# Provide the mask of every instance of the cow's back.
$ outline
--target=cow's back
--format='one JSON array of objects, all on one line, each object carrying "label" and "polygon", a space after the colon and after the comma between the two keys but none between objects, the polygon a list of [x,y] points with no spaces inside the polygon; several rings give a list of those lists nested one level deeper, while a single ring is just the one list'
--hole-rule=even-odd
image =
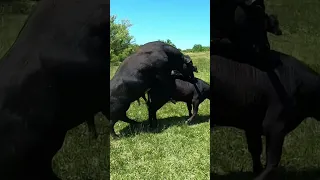
[{"label": "cow's back", "polygon": [[169,77],[171,70],[169,69],[175,68],[174,63],[183,64],[182,53],[175,48],[165,43],[158,41],[153,41],[140,46],[139,50],[133,54],[129,56],[122,62],[112,78],[110,82],[110,103],[114,113],[118,109],[122,109],[126,106],[140,97],[150,88],[155,85],[158,77]]},{"label": "cow's back", "polygon": [[[42,0],[27,20],[13,45],[1,60],[0,65],[0,128],[10,131],[1,131],[2,135],[0,139],[1,145],[10,149],[0,149],[2,153],[0,159],[1,167],[12,165],[16,175],[20,173],[18,166],[22,162],[25,170],[35,171],[39,167],[32,167],[33,163],[50,160],[63,143],[64,136],[68,129],[78,125],[85,120],[83,115],[93,115],[103,108],[102,101],[104,101],[106,109],[108,109],[109,96],[108,92],[109,88],[109,65],[107,49],[109,33],[105,30],[109,30],[109,1],[95,0],[90,1],[82,0],[77,1],[69,0]],[[8,160],[5,155],[13,156]],[[28,157],[23,162],[20,158]],[[2,168],[1,172],[6,170]]]},{"label": "cow's back", "polygon": [[[56,96],[60,95],[65,97],[70,96],[69,102],[67,98],[61,98],[66,103],[72,104],[73,100],[81,101],[81,96],[91,96],[97,94],[100,89],[107,91],[109,86],[108,77],[109,68],[107,51],[102,52],[100,48],[105,47],[108,42],[108,32],[101,32],[108,29],[109,23],[109,2],[101,0],[89,1],[81,0],[77,1],[67,0],[45,0],[39,2],[37,6],[26,22],[13,45],[2,59],[0,65],[0,108],[8,94],[8,88],[14,87],[19,89],[23,86],[31,89],[35,86],[44,88],[50,84],[53,86],[58,86],[58,90],[43,92],[43,96]],[[45,74],[45,78],[36,80],[30,78],[36,74]],[[80,103],[73,102],[75,105]]]},{"label": "cow's back", "polygon": [[[260,123],[259,119],[262,120],[267,109],[270,103],[281,103],[275,90],[271,83],[267,73],[262,71],[247,64],[243,64],[220,56],[211,56],[211,93],[212,91],[211,113],[212,119],[216,119],[213,123],[224,125],[235,125],[238,127],[242,127],[246,124],[245,121],[251,121],[255,123]],[[276,58],[280,58],[284,66],[278,70],[280,79],[284,85],[290,97],[296,98],[296,95],[300,93],[298,87],[306,84],[311,85],[315,83],[317,79],[317,74],[300,61],[292,57],[276,51],[272,51],[272,57]]]}]

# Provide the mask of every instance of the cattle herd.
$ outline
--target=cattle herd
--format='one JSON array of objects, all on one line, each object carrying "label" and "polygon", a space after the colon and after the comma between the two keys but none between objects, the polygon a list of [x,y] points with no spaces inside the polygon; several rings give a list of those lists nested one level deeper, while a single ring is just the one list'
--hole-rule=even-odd
[{"label": "cattle herd", "polygon": [[[198,71],[191,58],[174,47],[159,41],[150,42],[140,46],[139,50],[125,59],[109,82],[110,65],[108,59],[109,40],[110,2],[105,0],[41,0],[29,17],[12,46],[0,61],[0,179],[11,180],[30,178],[36,180],[58,180],[51,167],[52,158],[61,147],[67,131],[84,122],[88,123],[89,130],[97,137],[93,116],[100,111],[106,116],[110,125],[110,133],[115,138],[119,138],[114,129],[115,123],[119,120],[132,124],[140,124],[126,115],[131,103],[143,97],[148,107],[150,128],[157,128],[156,111],[168,102],[182,101],[187,104],[189,116],[185,123],[192,124],[198,112],[199,104],[206,99],[212,99],[210,115],[212,119],[210,123],[213,133],[216,126],[233,126],[244,130],[247,139],[248,149],[252,156],[253,170],[257,175],[256,180],[266,179],[278,165],[281,158],[283,142],[286,135],[295,128],[307,117],[313,117],[320,120],[320,82],[319,75],[295,58],[280,52],[271,50],[269,59],[281,62],[281,66],[276,66],[276,75],[283,85],[288,97],[292,100],[291,104],[285,104],[272,80],[273,74],[251,64],[236,61],[232,48],[222,45],[214,47],[211,57],[210,79],[212,86],[193,75]],[[265,14],[263,18],[264,30],[278,36],[282,35],[277,16]],[[262,152],[262,135],[267,137],[266,151],[267,155],[266,168],[261,163],[260,156]],[[220,42],[230,40],[226,38]]]}]

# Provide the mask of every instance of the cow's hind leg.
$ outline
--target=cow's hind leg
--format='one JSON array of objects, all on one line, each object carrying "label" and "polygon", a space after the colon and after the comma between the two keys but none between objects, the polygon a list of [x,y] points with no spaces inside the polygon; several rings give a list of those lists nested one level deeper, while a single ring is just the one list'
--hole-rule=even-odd
[{"label": "cow's hind leg", "polygon": [[36,178],[34,179],[41,180],[45,180],[43,179],[52,180],[61,180],[61,179],[57,177],[57,176],[53,171],[51,164],[52,164],[52,160],[51,159],[46,162],[38,165],[42,166],[37,169],[38,172],[43,172],[39,174],[43,175],[40,177],[39,175],[38,179]]},{"label": "cow's hind leg", "polygon": [[164,97],[158,97],[152,96],[149,106],[149,119],[150,127],[155,130],[157,129],[158,125],[158,121],[156,115],[157,111],[166,103],[166,99],[168,98]]},{"label": "cow's hind leg", "polygon": [[46,178],[42,178],[41,180],[45,179],[52,180],[61,180],[61,179],[57,177],[57,176],[53,171],[51,167],[50,168],[49,170],[48,168],[48,176],[47,174]]},{"label": "cow's hind leg", "polygon": [[192,105],[189,101],[187,104],[186,102],[187,106],[189,115],[190,118],[192,116],[192,112],[191,114],[192,109]]},{"label": "cow's hind leg", "polygon": [[263,122],[263,130],[266,137],[266,167],[264,170],[255,180],[259,180],[272,179],[274,178],[270,177],[275,169],[277,168],[279,163],[281,159],[282,151],[283,144],[285,136],[284,127],[284,123],[280,117],[280,113],[282,113],[283,109],[280,104],[276,104],[276,105],[269,107],[268,112],[267,110],[266,116]]},{"label": "cow's hind leg", "polygon": [[149,124],[151,128],[152,129],[156,129],[158,125],[157,119],[156,116],[157,109],[156,108],[155,103],[150,103],[149,110],[148,108],[149,114]]},{"label": "cow's hind leg", "polygon": [[262,144],[261,133],[248,130],[244,132],[245,133],[247,141],[248,149],[250,153],[252,158],[253,167],[253,171],[257,176],[263,169],[263,167],[261,163],[261,158],[260,158],[262,151]]},{"label": "cow's hind leg", "polygon": [[[54,135],[52,131],[47,134],[43,134],[44,138],[39,139],[38,143],[36,141],[37,145],[33,150],[33,151],[29,153],[28,161],[30,161],[29,166],[25,167],[24,171],[26,172],[26,176],[24,178],[20,178],[20,179],[24,179],[26,177],[30,177],[26,179],[39,180],[60,180],[54,172],[52,168],[52,160],[54,156],[62,146],[64,140],[65,134],[58,131]],[[41,134],[36,134],[39,135]],[[43,142],[46,141],[48,142]]]},{"label": "cow's hind leg", "polygon": [[195,118],[198,113],[198,109],[200,102],[199,100],[195,100],[194,102],[193,100],[193,115],[185,122],[190,125],[191,124],[192,124]]}]

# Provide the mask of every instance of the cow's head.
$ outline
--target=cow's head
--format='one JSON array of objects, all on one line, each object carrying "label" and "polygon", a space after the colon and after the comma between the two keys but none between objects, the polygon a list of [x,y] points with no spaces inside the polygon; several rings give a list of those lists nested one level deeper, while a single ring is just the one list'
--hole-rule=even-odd
[{"label": "cow's head", "polygon": [[175,78],[180,79],[191,82],[194,82],[194,72],[198,72],[197,67],[193,65],[192,59],[187,55],[182,55],[182,66],[180,66],[176,69],[171,70],[171,76],[173,76]]},{"label": "cow's head", "polygon": [[234,39],[236,43],[241,43],[240,46],[244,48],[253,48],[257,51],[261,52],[262,51],[270,50],[270,46],[268,41],[267,32],[265,28],[265,8],[263,0],[238,0],[234,14],[234,26],[232,36],[231,38]]},{"label": "cow's head", "polygon": [[271,33],[277,35],[277,36],[282,35],[282,30],[280,28],[279,21],[276,15],[270,14],[271,15],[266,15],[265,26],[266,26],[266,30]]},{"label": "cow's head", "polygon": [[189,71],[193,74],[193,72],[198,72],[197,67],[193,65],[193,63],[191,57],[187,55],[183,55],[184,61],[184,70]]},{"label": "cow's head", "polygon": [[195,80],[194,79],[194,72],[198,72],[197,67],[193,65],[192,59],[187,55],[183,55],[183,65],[181,73],[182,73],[184,77],[185,77],[191,81]]}]

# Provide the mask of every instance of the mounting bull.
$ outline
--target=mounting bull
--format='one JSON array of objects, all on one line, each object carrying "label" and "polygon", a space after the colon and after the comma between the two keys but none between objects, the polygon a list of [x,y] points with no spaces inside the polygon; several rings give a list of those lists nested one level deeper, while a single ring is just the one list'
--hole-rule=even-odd
[{"label": "mounting bull", "polygon": [[100,111],[109,112],[109,57],[108,53],[109,45],[109,24],[110,16],[109,1],[103,0],[41,0],[26,22],[13,45],[1,60],[0,69],[0,179],[13,180],[29,178],[35,180],[56,180],[60,179],[53,173],[51,166],[53,157],[62,145],[67,131],[86,121]]},{"label": "mounting bull", "polygon": [[[168,44],[158,41],[153,41],[140,46],[139,50],[125,59],[119,67],[110,82],[110,112],[111,132],[114,137],[118,137],[114,131],[114,124],[119,120],[121,120],[135,125],[137,122],[128,118],[126,115],[126,111],[128,110],[131,103],[144,95],[147,90],[154,87],[159,83],[164,84],[164,88],[175,89],[175,80],[176,76],[172,74],[173,69],[179,72],[184,76],[179,78],[187,80],[194,83],[194,76],[193,72],[197,71],[190,57],[182,54],[179,50]],[[155,125],[151,123],[151,127],[155,127]]]}]

